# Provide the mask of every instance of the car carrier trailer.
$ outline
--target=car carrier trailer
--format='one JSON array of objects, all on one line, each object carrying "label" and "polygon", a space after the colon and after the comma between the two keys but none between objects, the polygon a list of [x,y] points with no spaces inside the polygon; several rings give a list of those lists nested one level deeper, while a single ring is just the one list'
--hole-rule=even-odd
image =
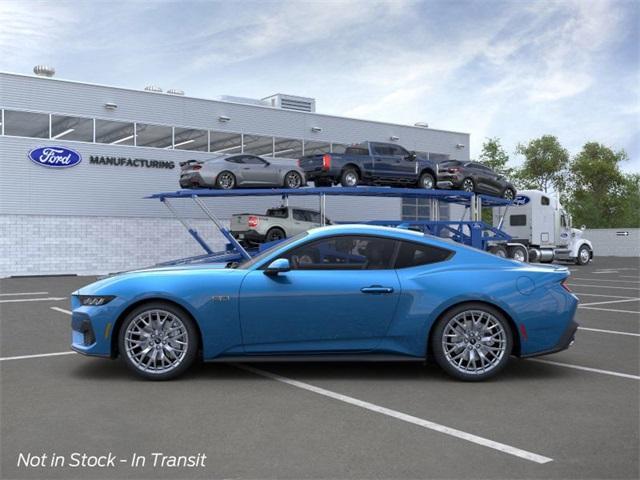
[{"label": "car carrier trailer", "polygon": [[[321,219],[325,219],[326,196],[352,196],[382,198],[399,198],[428,199],[430,207],[430,220],[380,220],[365,222],[359,221],[343,222],[339,223],[363,223],[413,229],[439,237],[447,237],[456,242],[487,251],[502,251],[501,245],[505,245],[504,251],[515,248],[511,238],[499,226],[492,226],[482,221],[482,207],[502,207],[505,215],[511,202],[502,198],[462,191],[432,190],[409,188],[373,187],[329,187],[293,189],[237,189],[229,190],[201,189],[183,190],[153,194],[147,198],[160,200],[182,224],[193,238],[206,251],[203,255],[166,262],[162,265],[199,262],[222,262],[237,261],[250,258],[271,244],[263,244],[257,249],[247,249],[238,242],[203,200],[208,199],[222,199],[236,197],[279,197],[286,206],[290,197],[307,196],[317,196]],[[228,242],[224,251],[215,251],[176,209],[172,202],[180,199],[191,200],[214,224]],[[463,211],[460,220],[440,220],[439,215],[439,207],[441,202],[463,206]],[[522,245],[525,254],[528,250]]]}]

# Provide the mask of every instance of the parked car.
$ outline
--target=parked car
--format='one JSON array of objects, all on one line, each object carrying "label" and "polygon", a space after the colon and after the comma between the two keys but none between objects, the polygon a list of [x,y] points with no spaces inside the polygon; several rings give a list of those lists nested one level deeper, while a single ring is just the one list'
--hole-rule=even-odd
[{"label": "parked car", "polygon": [[372,142],[365,142],[347,147],[344,154],[328,153],[305,156],[299,160],[299,165],[304,171],[308,181],[312,181],[319,187],[337,184],[347,187],[353,187],[359,185],[385,185],[415,187],[429,189],[436,188],[437,164],[424,156],[411,152],[396,144]]},{"label": "parked car", "polygon": [[477,162],[453,160],[446,160],[439,163],[437,187],[443,189],[456,189],[471,192],[481,193],[496,196],[503,197],[510,200],[514,199],[516,195],[516,189],[513,184],[508,181],[504,175],[495,172],[490,168]]},{"label": "parked car", "polygon": [[[282,240],[321,225],[321,214],[317,211],[294,207],[269,208],[265,214],[244,213],[231,215],[230,230],[232,235],[241,242],[248,245]],[[325,218],[324,225],[331,224],[330,220]]]},{"label": "parked car", "polygon": [[450,375],[463,380],[485,380],[503,369],[512,353],[520,358],[552,353],[568,348],[578,327],[573,320],[579,300],[567,289],[568,269],[561,266],[524,264],[410,230],[362,225],[341,225],[313,229],[279,243],[243,263],[185,265],[128,272],[92,283],[72,293],[72,349],[86,355],[121,358],[134,373],[149,379],[169,379],[182,373],[200,356],[206,361],[264,361],[340,359],[375,360],[390,358],[422,362],[431,357]]},{"label": "parked car", "polygon": [[235,154],[233,155],[221,155],[205,161],[193,160],[180,163],[181,170],[180,181],[180,188],[211,188],[230,189],[238,187],[272,187],[299,188],[306,185],[305,175],[293,159],[266,159],[255,155],[243,154]]}]

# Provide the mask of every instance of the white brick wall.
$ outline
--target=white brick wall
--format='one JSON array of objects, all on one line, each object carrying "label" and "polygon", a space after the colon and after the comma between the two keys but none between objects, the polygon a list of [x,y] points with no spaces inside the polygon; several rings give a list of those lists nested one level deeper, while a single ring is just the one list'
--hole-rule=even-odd
[{"label": "white brick wall", "polygon": [[[583,237],[591,241],[593,245],[595,257],[596,256],[640,257],[640,229],[628,228],[619,228],[615,229],[587,229]],[[624,232],[628,232],[628,235],[617,235]]]},{"label": "white brick wall", "polygon": [[[0,215],[0,277],[15,275],[78,274],[103,274],[147,266],[161,262],[205,253],[177,220],[164,218],[54,216],[14,215]],[[215,250],[223,250],[226,241],[209,220],[194,220],[189,222]]]}]

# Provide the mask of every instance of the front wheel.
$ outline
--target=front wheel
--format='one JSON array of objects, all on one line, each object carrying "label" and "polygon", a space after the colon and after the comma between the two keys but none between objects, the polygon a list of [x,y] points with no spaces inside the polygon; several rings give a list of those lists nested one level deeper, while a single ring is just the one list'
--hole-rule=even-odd
[{"label": "front wheel", "polygon": [[579,249],[577,258],[576,259],[576,264],[579,265],[584,265],[588,264],[591,259],[591,252],[587,245],[582,245]]},{"label": "front wheel", "polygon": [[296,171],[289,171],[285,176],[284,183],[284,187],[292,189],[296,189],[301,187],[303,182],[302,176]]},{"label": "front wheel", "polygon": [[429,173],[423,173],[420,177],[418,184],[419,188],[428,189],[434,189],[435,187],[435,180],[433,175]]},{"label": "front wheel", "polygon": [[462,190],[468,192],[474,192],[475,190],[475,186],[474,181],[470,178],[465,178],[462,183]]},{"label": "front wheel", "polygon": [[125,319],[120,329],[118,338],[120,354],[128,368],[141,377],[154,380],[167,380],[179,376],[195,361],[198,350],[198,335],[193,321],[189,315],[179,307],[163,302],[151,302],[134,309]]},{"label": "front wheel", "polygon": [[513,344],[512,332],[508,321],[499,311],[488,305],[480,303],[469,303],[455,307],[444,314],[438,321],[431,339],[431,348],[437,363],[446,373],[461,380],[470,381],[480,381],[491,377],[504,368],[511,353]]}]

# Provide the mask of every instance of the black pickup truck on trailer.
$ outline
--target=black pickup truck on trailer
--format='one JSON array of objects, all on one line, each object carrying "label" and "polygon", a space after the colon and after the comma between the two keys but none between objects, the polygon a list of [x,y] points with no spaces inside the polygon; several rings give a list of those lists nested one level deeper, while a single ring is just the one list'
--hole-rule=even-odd
[{"label": "black pickup truck on trailer", "polygon": [[339,183],[343,186],[350,187],[361,185],[383,185],[402,186],[432,189],[436,187],[437,171],[437,163],[421,155],[411,152],[396,144],[372,142],[366,142],[347,147],[344,154],[329,153],[306,156],[299,160],[299,165],[304,171],[308,181],[313,181],[317,187],[328,186]]}]

